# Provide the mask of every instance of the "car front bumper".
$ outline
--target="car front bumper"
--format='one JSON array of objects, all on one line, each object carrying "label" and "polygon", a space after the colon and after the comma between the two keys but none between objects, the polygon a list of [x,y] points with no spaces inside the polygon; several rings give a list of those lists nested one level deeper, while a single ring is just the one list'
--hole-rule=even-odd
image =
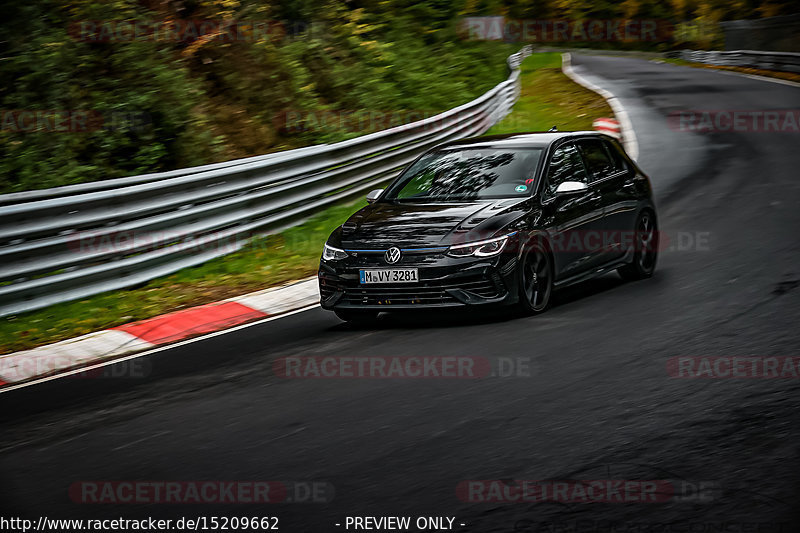
[{"label": "car front bumper", "polygon": [[[404,255],[398,264],[388,265],[384,262],[382,253],[359,253],[339,261],[321,261],[318,275],[321,305],[325,309],[350,309],[389,310],[467,306],[516,303],[518,297],[516,268],[517,258],[511,253],[505,253],[489,258],[452,258],[441,253],[412,254]],[[383,268],[418,268],[419,281],[414,283],[392,284],[361,284],[359,270],[364,269],[378,269]]]}]

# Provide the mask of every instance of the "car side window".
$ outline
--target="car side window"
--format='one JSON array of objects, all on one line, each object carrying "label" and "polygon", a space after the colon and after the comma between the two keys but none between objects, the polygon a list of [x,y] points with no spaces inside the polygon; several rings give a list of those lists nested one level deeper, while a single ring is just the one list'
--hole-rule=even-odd
[{"label": "car side window", "polygon": [[625,159],[619,146],[613,142],[604,140],[603,143],[611,157],[614,167],[617,172],[626,171],[630,170],[629,163]]},{"label": "car side window", "polygon": [[584,139],[578,143],[583,156],[591,176],[592,181],[602,179],[616,172],[616,168],[604,146],[604,143],[599,139]]},{"label": "car side window", "polygon": [[565,181],[575,181],[584,183],[588,183],[588,177],[582,160],[575,145],[570,143],[558,147],[554,152],[549,163],[547,173],[547,193],[554,194],[558,186]]}]

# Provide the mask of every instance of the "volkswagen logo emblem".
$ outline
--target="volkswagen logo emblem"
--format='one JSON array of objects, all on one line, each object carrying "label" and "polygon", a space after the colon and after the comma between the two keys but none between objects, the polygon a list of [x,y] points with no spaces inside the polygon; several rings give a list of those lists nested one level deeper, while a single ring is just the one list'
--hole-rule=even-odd
[{"label": "volkswagen logo emblem", "polygon": [[398,262],[401,256],[401,250],[396,247],[390,247],[385,253],[385,258],[386,262],[390,264],[394,264]]}]

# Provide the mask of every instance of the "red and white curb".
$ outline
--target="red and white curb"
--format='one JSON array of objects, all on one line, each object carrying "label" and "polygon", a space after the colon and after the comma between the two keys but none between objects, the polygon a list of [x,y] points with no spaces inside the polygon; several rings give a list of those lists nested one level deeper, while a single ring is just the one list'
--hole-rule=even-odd
[{"label": "red and white curb", "polygon": [[587,80],[580,75],[576,73],[571,64],[571,55],[568,53],[562,53],[562,71],[572,80],[588,89],[601,95],[607,102],[613,111],[619,126],[622,142],[625,149],[628,154],[634,161],[638,159],[639,153],[638,142],[631,122],[629,116],[617,97],[609,91]]},{"label": "red and white curb", "polygon": [[175,312],[31,349],[0,356],[0,389],[50,376],[55,376],[101,363],[116,360],[126,356],[202,335],[220,331],[262,319],[284,314],[319,303],[317,279],[313,277],[287,286],[267,289],[227,300]]},{"label": "red and white curb", "polygon": [[598,118],[593,121],[593,128],[597,131],[604,133],[618,139],[622,138],[619,122],[617,120],[608,118]]}]

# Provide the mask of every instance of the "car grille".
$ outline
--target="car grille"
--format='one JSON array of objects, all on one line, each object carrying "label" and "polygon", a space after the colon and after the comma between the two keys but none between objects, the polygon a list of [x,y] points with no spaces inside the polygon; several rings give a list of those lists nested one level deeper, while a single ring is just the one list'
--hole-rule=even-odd
[{"label": "car grille", "polygon": [[459,303],[459,300],[447,293],[446,289],[462,289],[486,298],[496,297],[499,293],[498,287],[491,280],[483,278],[470,278],[462,281],[445,283],[431,282],[424,282],[410,286],[375,287],[369,286],[349,287],[345,289],[344,301],[351,305],[357,306],[362,305],[427,305]]}]

